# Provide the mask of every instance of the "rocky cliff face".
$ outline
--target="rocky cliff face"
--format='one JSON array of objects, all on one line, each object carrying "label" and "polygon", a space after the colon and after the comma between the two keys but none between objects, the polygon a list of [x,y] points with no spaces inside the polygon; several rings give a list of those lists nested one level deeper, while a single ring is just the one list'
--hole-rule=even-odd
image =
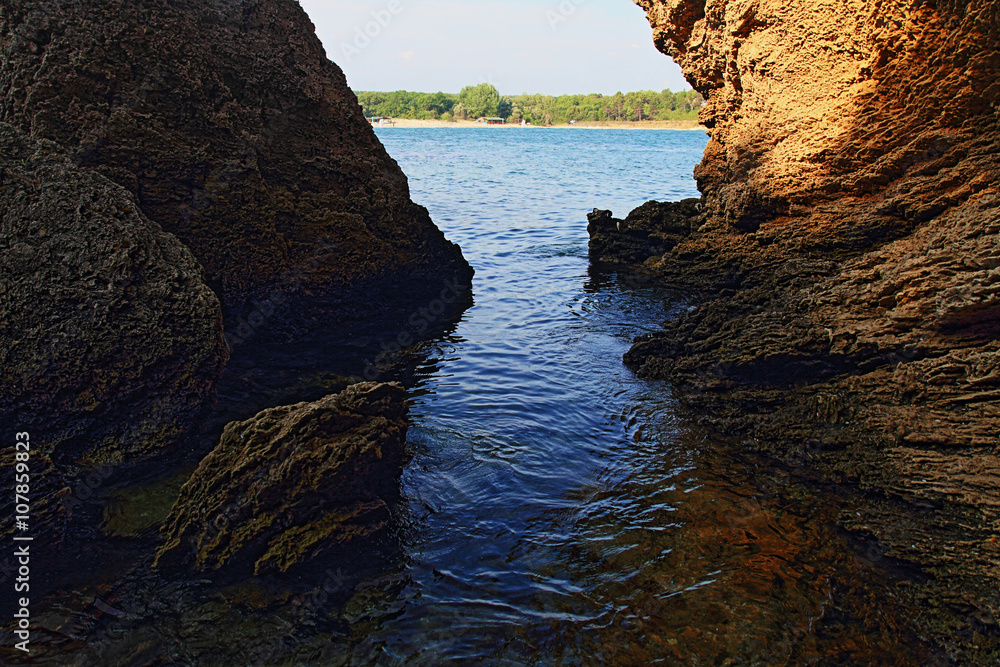
[{"label": "rocky cliff face", "polygon": [[[186,247],[143,215],[132,194],[97,173],[74,166],[59,146],[47,141],[33,141],[10,126],[0,123],[0,356],[4,370],[0,382],[0,418],[9,428],[30,434],[34,530],[59,535],[67,511],[80,501],[64,486],[79,470],[107,470],[177,447],[208,400],[228,354],[223,337],[219,301],[202,280],[201,268]],[[4,449],[4,466],[14,457],[13,446]]]},{"label": "rocky cliff face", "polygon": [[997,168],[990,154],[997,96],[996,7],[993,3],[855,2],[836,6],[818,2],[808,3],[640,0],[654,27],[654,43],[682,66],[687,77],[708,101],[700,116],[713,138],[696,174],[713,222],[725,222],[739,230],[760,234],[753,240],[824,252],[863,249],[908,234],[915,226],[991,187],[982,167]]},{"label": "rocky cliff face", "polygon": [[[94,496],[118,468],[173,448],[170,462],[211,448],[205,437],[233,405],[206,414],[229,353],[262,328],[269,328],[276,347],[307,336],[334,338],[344,325],[388,312],[384,322],[438,297],[446,287],[461,294],[473,275],[458,247],[445,239],[423,208],[410,201],[407,179],[376,138],[339,68],[327,59],[308,18],[296,0],[84,0],[73,2],[11,0],[0,4],[0,209],[3,215],[0,242],[0,351],[5,371],[0,384],[0,413],[6,422],[37,437],[38,491],[54,509]],[[292,372],[270,373],[287,359],[257,349],[238,357],[243,366],[272,379],[260,401],[267,404],[298,381]],[[65,521],[44,522],[57,530]]]},{"label": "rocky cliff face", "polygon": [[[701,289],[703,305],[636,343],[625,360],[646,376],[665,378],[687,390],[688,403],[713,415],[717,427],[822,479],[857,483],[875,493],[845,514],[844,526],[877,539],[887,555],[919,564],[937,579],[914,594],[940,610],[947,600],[963,599],[965,612],[941,611],[950,630],[936,630],[937,636],[997,627],[996,579],[1000,576],[1000,277],[1000,131],[1000,5],[989,2],[823,2],[636,0],[647,12],[658,48],[675,59],[708,102],[700,115],[712,138],[696,172],[705,210],[692,221],[698,230],[647,263],[665,277]],[[942,641],[958,654],[976,646],[953,636]]]},{"label": "rocky cliff face", "polygon": [[308,18],[295,0],[111,0],[13,2],[0,6],[4,55],[0,69],[0,119],[18,126],[33,137],[50,139],[70,148],[76,162],[108,177],[134,194],[144,214],[185,243],[204,266],[209,284],[221,295],[231,334],[254,307],[258,318],[296,305],[296,318],[350,314],[376,305],[387,293],[400,299],[426,288],[439,293],[443,281],[457,274],[466,283],[472,274],[458,249],[433,225],[425,209],[410,201],[406,177],[389,157],[366,122],[341,70],[327,58]]}]

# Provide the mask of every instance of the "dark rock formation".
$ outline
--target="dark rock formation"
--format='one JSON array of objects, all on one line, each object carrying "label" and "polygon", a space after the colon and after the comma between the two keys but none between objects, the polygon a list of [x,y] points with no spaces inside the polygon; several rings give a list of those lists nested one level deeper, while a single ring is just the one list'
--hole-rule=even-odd
[{"label": "dark rock formation", "polygon": [[[31,534],[51,545],[68,524],[75,529],[60,548],[40,551],[34,564],[49,573],[45,581],[32,581],[33,599],[81,578],[72,570],[102,548],[93,541],[101,503],[106,531],[135,546],[158,522],[177,473],[214,444],[207,434],[266,405],[322,396],[313,390],[344,370],[329,354],[351,332],[367,340],[344,355],[377,347],[371,332],[393,334],[398,350],[418,339],[398,324],[418,309],[438,305],[434,327],[467,302],[472,269],[409,195],[407,180],[376,138],[338,66],[327,60],[311,24],[296,0],[82,0],[75,2],[13,0],[0,3],[0,269],[0,359],[0,416],[11,429],[32,435]],[[400,386],[364,385],[315,403],[271,409],[229,431],[186,486],[166,525],[167,542],[158,559],[208,568],[243,563],[257,571],[283,570],[357,538],[381,533],[398,483],[406,428],[405,396]],[[229,389],[252,386],[255,392],[231,392],[208,411],[230,351],[264,327],[277,334],[242,348]],[[146,503],[157,511],[127,518],[122,484],[152,498],[157,471],[172,482]],[[0,468],[12,470],[14,448],[0,452]],[[65,519],[82,502],[72,525]],[[358,372],[367,361],[357,352]]]},{"label": "dark rock formation", "polygon": [[688,199],[678,202],[647,202],[629,213],[625,220],[614,219],[610,211],[596,209],[588,215],[589,253],[592,260],[596,262],[615,264],[642,264],[650,257],[658,260],[689,235],[695,226],[700,209],[700,200]]},{"label": "dark rock formation", "polygon": [[406,177],[377,141],[340,69],[327,59],[307,15],[295,0],[85,0],[74,3],[14,0],[0,5],[0,31],[5,37],[0,73],[0,119],[70,148],[76,161],[119,183],[135,195],[144,214],[181,239],[205,267],[208,282],[221,295],[229,332],[235,335],[244,317],[254,329],[266,318],[272,326],[284,318],[269,313],[294,308],[298,325],[310,317],[350,316],[379,307],[382,300],[414,298],[423,288],[437,294],[444,280],[457,276],[467,283],[472,272],[459,251],[432,223],[425,209],[410,201]]},{"label": "dark rock formation", "polygon": [[[29,432],[32,444],[33,504],[37,530],[59,530],[55,518],[42,519],[62,486],[62,475],[136,461],[176,445],[204,405],[227,357],[219,301],[202,281],[200,265],[178,240],[144,217],[132,194],[95,172],[75,167],[53,142],[31,140],[8,125],[0,124],[0,360],[0,420],[12,430]],[[13,446],[4,448],[5,455],[13,455]]]},{"label": "dark rock formation", "polygon": [[252,567],[256,574],[284,569],[309,560],[331,546],[369,537],[385,527],[389,518],[388,503],[398,492],[398,481],[404,459],[407,408],[404,388],[396,383],[360,383],[318,401],[268,409],[247,421],[229,423],[218,446],[204,459],[183,489],[163,528],[166,541],[157,554],[158,565],[192,564],[200,569]]},{"label": "dark rock formation", "polygon": [[[214,390],[227,354],[222,328],[233,350],[264,327],[280,335],[256,339],[276,346],[314,334],[313,354],[350,323],[380,314],[390,324],[440,295],[448,285],[462,292],[473,274],[457,246],[447,241],[423,208],[410,201],[406,177],[376,139],[340,69],[327,59],[307,17],[295,0],[85,0],[73,2],[11,0],[0,4],[0,121],[20,131],[25,139],[4,130],[5,199],[1,340],[5,362],[0,411],[14,423],[38,436],[37,465],[49,465],[46,484],[71,499],[98,490],[118,464],[136,461],[179,442],[192,426],[203,435],[232,418],[192,419]],[[256,349],[241,355],[242,365],[268,375],[267,361],[283,357]],[[296,379],[286,372],[259,403],[266,404]],[[96,474],[94,484],[73,483],[76,472]],[[186,454],[210,443],[187,439]],[[70,158],[42,157],[61,149]]]},{"label": "dark rock formation", "polygon": [[861,3],[845,4],[664,0],[636,0],[648,13],[657,46],[680,63],[688,79],[708,100],[700,119],[710,129],[711,141],[695,174],[704,197],[704,225],[659,258],[644,263],[674,283],[687,282],[705,295],[703,305],[635,344],[626,361],[645,376],[668,379],[687,390],[687,401],[701,413],[712,413],[717,427],[821,479],[853,482],[871,493],[844,515],[844,526],[878,540],[887,556],[919,563],[934,579],[911,593],[936,621],[921,620],[951,654],[968,657],[989,644],[965,638],[997,625],[1000,546],[1000,346],[1000,127],[1000,6],[992,2]]}]

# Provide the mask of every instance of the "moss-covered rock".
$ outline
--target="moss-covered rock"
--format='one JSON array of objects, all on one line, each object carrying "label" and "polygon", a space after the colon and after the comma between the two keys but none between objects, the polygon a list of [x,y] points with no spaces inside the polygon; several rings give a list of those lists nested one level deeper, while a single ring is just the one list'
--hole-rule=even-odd
[{"label": "moss-covered rock", "polygon": [[182,491],[163,528],[165,542],[157,553],[157,565],[192,565],[198,569],[215,569],[225,566],[253,568],[254,573],[283,570],[313,558],[330,547],[373,535],[388,525],[389,503],[398,493],[398,481],[404,459],[407,408],[405,390],[397,383],[364,383],[354,384],[340,393],[316,401],[267,409],[248,420],[227,424],[218,446],[203,460]]}]

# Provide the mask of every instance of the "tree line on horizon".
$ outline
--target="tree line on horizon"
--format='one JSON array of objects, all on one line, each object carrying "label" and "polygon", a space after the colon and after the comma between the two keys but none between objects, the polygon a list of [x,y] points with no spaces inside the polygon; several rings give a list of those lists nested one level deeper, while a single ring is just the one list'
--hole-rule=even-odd
[{"label": "tree line on horizon", "polygon": [[694,90],[673,92],[668,89],[659,92],[647,90],[609,95],[596,94],[555,96],[538,94],[527,94],[504,96],[488,82],[473,86],[466,86],[457,94],[439,92],[429,93],[406,91],[381,92],[365,91],[356,93],[366,117],[385,117],[434,120],[463,120],[484,117],[498,117],[510,122],[519,123],[523,120],[533,124],[558,124],[579,121],[697,120],[697,111],[704,103],[703,97]]}]

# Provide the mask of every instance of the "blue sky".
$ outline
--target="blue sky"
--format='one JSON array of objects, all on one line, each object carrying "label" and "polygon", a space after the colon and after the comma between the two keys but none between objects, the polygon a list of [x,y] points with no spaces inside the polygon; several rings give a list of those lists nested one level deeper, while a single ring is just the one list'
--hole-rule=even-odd
[{"label": "blue sky", "polygon": [[356,90],[405,90],[457,92],[465,85],[490,82],[504,94],[535,93],[558,94],[626,92],[643,89],[689,89],[678,68],[669,58],[656,51],[643,10],[627,0],[299,0],[315,24],[328,56],[345,71],[350,86]]}]

